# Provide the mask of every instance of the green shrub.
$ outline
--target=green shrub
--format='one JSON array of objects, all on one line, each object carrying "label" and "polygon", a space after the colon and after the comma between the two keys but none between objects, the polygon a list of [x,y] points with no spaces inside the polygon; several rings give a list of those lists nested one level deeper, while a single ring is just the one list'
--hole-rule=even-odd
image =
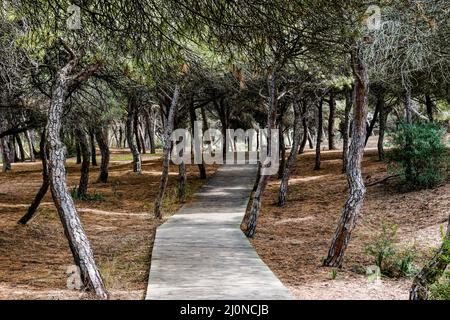
[{"label": "green shrub", "polygon": [[446,130],[437,124],[429,123],[418,123],[416,124],[402,124],[397,131],[391,134],[392,142],[391,140],[392,151],[388,153],[389,167],[389,171],[400,175],[409,186],[413,187],[421,187],[430,188],[435,187],[438,183],[446,178],[450,158],[444,140]]},{"label": "green shrub", "polygon": [[440,280],[432,285],[431,285],[429,290],[430,298],[434,300],[450,300],[450,272],[447,272]]},{"label": "green shrub", "polygon": [[83,196],[80,197],[78,194],[78,191],[76,187],[74,187],[71,191],[71,196],[73,200],[86,201],[91,201],[95,202],[100,201],[98,202],[104,201],[104,196],[100,194],[98,194],[95,190],[93,194],[87,194]]},{"label": "green shrub", "polygon": [[382,221],[382,230],[375,240],[369,245],[365,246],[365,253],[368,255],[373,257],[375,265],[379,267],[382,275],[390,277],[411,277],[415,275],[417,271],[414,265],[414,260],[417,256],[416,249],[409,247],[402,248],[395,244],[397,237],[397,226],[394,224],[388,224]]}]

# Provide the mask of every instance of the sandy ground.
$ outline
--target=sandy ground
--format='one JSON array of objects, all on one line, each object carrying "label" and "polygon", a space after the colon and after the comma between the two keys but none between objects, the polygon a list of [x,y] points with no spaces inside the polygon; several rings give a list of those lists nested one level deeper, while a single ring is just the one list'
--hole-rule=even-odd
[{"label": "sandy ground", "polygon": [[[408,192],[398,192],[393,181],[368,187],[366,199],[346,255],[343,268],[338,270],[336,278],[332,281],[331,276],[332,269],[321,266],[322,259],[326,254],[335,230],[347,194],[346,179],[342,172],[341,151],[324,151],[322,155],[322,167],[320,171],[314,171],[314,151],[308,151],[298,158],[290,180],[289,191],[289,202],[283,209],[276,205],[279,181],[273,178],[267,189],[256,235],[252,241],[261,257],[298,299],[407,299],[411,279],[397,279],[382,278],[379,283],[370,283],[366,275],[356,271],[374,264],[364,252],[364,246],[371,242],[381,232],[381,220],[398,225],[398,241],[405,245],[414,245],[422,257],[417,259],[416,263],[419,267],[423,261],[440,242],[439,226],[448,218],[450,201],[450,183],[445,183],[437,189]],[[382,180],[386,175],[386,165],[378,161],[376,149],[370,148],[366,150],[363,165],[363,176],[367,182]],[[371,138],[372,146],[375,138]]]},{"label": "sandy ground", "polygon": [[[113,299],[142,299],[146,288],[150,263],[152,245],[155,229],[162,221],[155,220],[152,216],[153,203],[159,184],[161,161],[159,156],[143,155],[143,175],[137,175],[132,172],[131,155],[115,150],[112,156],[109,182],[105,184],[94,183],[99,173],[97,168],[91,169],[89,193],[103,196],[103,201],[76,201],[76,206],[91,244],[102,276]],[[46,195],[36,217],[26,226],[17,225],[17,221],[26,211],[41,183],[41,163],[14,163],[12,172],[0,175],[0,299],[88,299],[92,297],[85,293],[66,289],[66,269],[73,264],[72,257],[62,227],[51,199],[50,193]],[[171,170],[167,194],[163,206],[163,212],[166,217],[177,210],[180,205],[176,200],[175,189],[177,178],[177,167],[173,166]],[[190,196],[189,201],[193,199],[192,193],[204,182],[197,178],[197,166],[188,166],[188,189]],[[79,165],[75,165],[74,159],[68,159],[69,188],[77,186],[79,175]],[[215,167],[208,167],[208,175],[215,171]]]}]

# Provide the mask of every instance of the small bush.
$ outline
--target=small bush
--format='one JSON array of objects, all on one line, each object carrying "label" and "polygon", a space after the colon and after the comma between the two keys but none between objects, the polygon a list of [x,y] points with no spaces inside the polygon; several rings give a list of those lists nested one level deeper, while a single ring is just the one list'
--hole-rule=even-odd
[{"label": "small bush", "polygon": [[365,247],[365,253],[368,255],[373,257],[375,265],[379,267],[382,275],[390,277],[409,277],[414,276],[417,271],[413,263],[417,255],[416,251],[412,248],[402,248],[396,245],[395,243],[397,239],[397,226],[394,224],[388,224],[382,221],[382,230],[373,243]]},{"label": "small bush", "polygon": [[95,192],[93,193],[95,194],[87,194],[83,196],[80,197],[78,194],[78,191],[76,187],[74,187],[71,191],[71,196],[73,200],[88,201],[104,201],[104,196]]},{"label": "small bush", "polygon": [[450,272],[447,272],[440,280],[432,285],[431,285],[429,290],[430,298],[434,300],[450,300]]},{"label": "small bush", "polygon": [[435,187],[438,183],[447,177],[447,172],[450,161],[449,155],[444,140],[446,130],[437,124],[431,123],[419,123],[415,124],[402,124],[397,131],[391,134],[392,140],[390,144],[392,151],[388,153],[389,167],[389,171],[400,175],[408,185],[412,187],[429,188]]}]

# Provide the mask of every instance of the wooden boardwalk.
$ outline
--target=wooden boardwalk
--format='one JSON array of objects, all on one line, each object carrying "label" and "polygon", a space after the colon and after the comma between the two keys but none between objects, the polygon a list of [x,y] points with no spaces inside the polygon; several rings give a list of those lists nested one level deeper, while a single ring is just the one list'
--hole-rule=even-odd
[{"label": "wooden boardwalk", "polygon": [[223,165],[217,172],[201,189],[196,195],[198,200],[184,206],[166,222],[157,229],[153,250],[146,299],[153,300],[180,299],[184,300],[215,299],[219,300],[232,299],[260,300],[271,299],[291,299],[289,292],[260,258],[251,244],[239,228],[244,215],[256,175],[256,165]]}]

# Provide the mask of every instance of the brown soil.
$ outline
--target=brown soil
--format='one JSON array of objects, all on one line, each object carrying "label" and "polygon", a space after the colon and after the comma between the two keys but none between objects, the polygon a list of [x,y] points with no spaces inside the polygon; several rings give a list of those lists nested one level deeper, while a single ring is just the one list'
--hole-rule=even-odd
[{"label": "brown soil", "polygon": [[[416,244],[415,248],[423,257],[415,262],[420,266],[423,260],[440,242],[439,226],[445,222],[448,215],[450,183],[446,183],[436,189],[407,192],[397,191],[395,181],[375,185],[367,188],[367,196],[347,252],[343,268],[338,270],[335,280],[331,280],[332,269],[321,266],[322,259],[326,254],[336,227],[347,193],[346,179],[342,172],[341,151],[324,151],[322,155],[322,170],[314,171],[314,153],[309,151],[299,157],[290,179],[288,204],[281,209],[276,204],[279,181],[272,179],[266,193],[256,235],[252,241],[260,256],[297,298],[302,299],[407,299],[411,279],[394,279],[382,278],[379,284],[370,283],[367,277],[359,271],[374,263],[364,252],[364,246],[371,242],[379,234],[382,220],[398,225],[398,239],[402,246]],[[376,149],[367,149],[363,163],[363,176],[367,182],[377,181],[387,176],[385,164],[378,161]]]},{"label": "brown soil", "polygon": [[[142,299],[146,288],[153,240],[156,227],[164,221],[155,220],[152,216],[153,202],[159,186],[160,171],[162,163],[159,156],[143,155],[143,175],[137,175],[131,171],[130,155],[119,150],[113,150],[109,182],[105,184],[95,183],[98,173],[98,168],[91,168],[89,194],[98,194],[104,198],[100,201],[75,201],[84,227],[91,242],[95,257],[106,286],[113,299]],[[26,211],[41,183],[41,163],[14,163],[12,172],[0,175],[0,299],[86,299],[92,297],[85,293],[66,289],[67,276],[66,271],[73,261],[63,230],[49,192],[44,199],[38,211],[38,215],[26,226],[21,226],[16,223]],[[164,201],[163,212],[166,218],[182,205],[176,202],[175,189],[177,178],[177,166],[171,166],[167,195]],[[193,200],[193,192],[204,182],[198,178],[197,166],[188,166],[188,201]],[[68,169],[68,184],[71,189],[77,185],[79,177],[79,165],[74,164],[74,158],[67,161]],[[210,166],[207,171],[211,174],[215,171],[215,167]]]}]

